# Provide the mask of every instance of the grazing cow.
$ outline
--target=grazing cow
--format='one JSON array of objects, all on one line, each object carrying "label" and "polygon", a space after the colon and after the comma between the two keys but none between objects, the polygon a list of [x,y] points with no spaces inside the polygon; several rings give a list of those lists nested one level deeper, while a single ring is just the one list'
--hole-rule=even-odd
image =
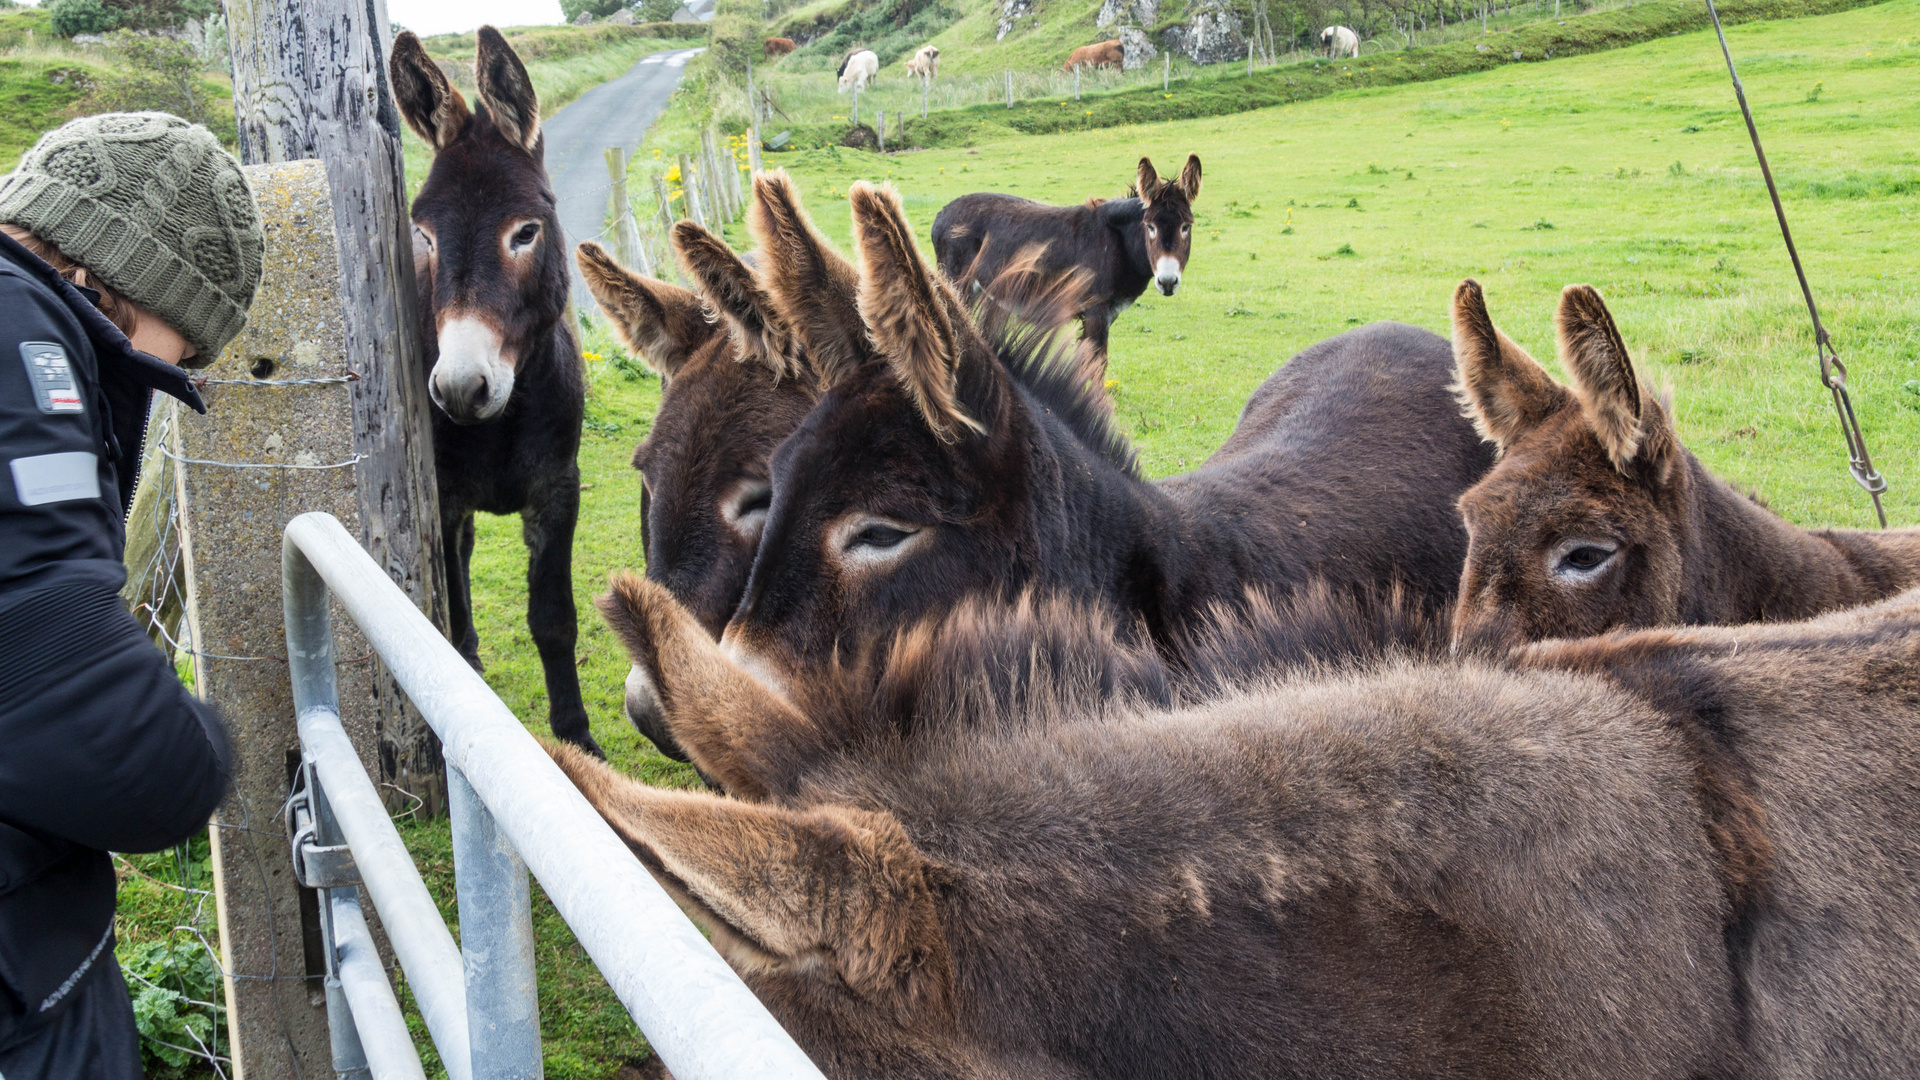
[{"label": "grazing cow", "polygon": [[919,78],[925,83],[931,82],[936,78],[939,64],[940,48],[930,44],[924,46],[911,57],[906,66],[907,73],[911,76]]},{"label": "grazing cow", "polygon": [[1322,50],[1328,59],[1347,58],[1358,58],[1360,41],[1356,32],[1345,26],[1328,26],[1321,32],[1320,41]]},{"label": "grazing cow", "polygon": [[[1228,442],[1194,473],[1151,483],[1139,474],[1132,449],[1112,425],[1101,388],[1087,384],[1056,350],[1006,325],[1002,306],[982,305],[980,329],[946,280],[923,260],[894,193],[857,182],[849,192],[863,264],[855,319],[841,298],[828,307],[812,238],[757,226],[770,293],[804,344],[823,394],[808,417],[774,454],[772,504],[746,592],[722,637],[728,648],[774,683],[832,659],[854,636],[902,628],[973,593],[1003,594],[1028,587],[1105,600],[1169,652],[1218,604],[1237,605],[1251,584],[1284,596],[1322,576],[1341,592],[1384,588],[1399,580],[1418,603],[1439,607],[1456,591],[1465,540],[1453,502],[1492,461],[1451,398],[1452,361],[1445,339],[1407,325],[1375,324],[1310,347],[1256,390]],[[777,173],[757,181],[755,205],[801,217],[790,183]],[[1070,280],[1033,306],[1062,320],[1080,307]]]},{"label": "grazing cow", "polygon": [[841,92],[854,91],[864,91],[869,83],[877,73],[879,65],[876,53],[866,48],[851,52],[843,61],[838,72],[838,88]]},{"label": "grazing cow", "polygon": [[1789,620],[1879,599],[1920,583],[1920,529],[1884,531],[1802,530],[1709,473],[1679,442],[1666,407],[1642,385],[1601,296],[1589,286],[1569,286],[1562,294],[1557,319],[1560,359],[1573,384],[1563,387],[1491,322],[1479,284],[1470,280],[1458,287],[1453,302],[1454,347],[1464,399],[1484,436],[1500,448],[1500,462],[1459,502],[1471,537],[1456,613],[1456,636],[1502,643],[1590,635],[1617,627]]},{"label": "grazing cow", "polygon": [[[642,478],[640,535],[648,579],[662,584],[716,641],[744,589],[771,498],[769,459],[775,447],[801,422],[814,400],[800,380],[781,373],[790,360],[793,339],[757,297],[749,270],[709,236],[685,221],[673,230],[673,244],[690,279],[702,285],[700,294],[628,271],[595,242],[581,243],[575,255],[585,280],[625,345],[661,375],[662,401],[647,436],[631,459]],[[668,756],[686,760],[659,720],[659,705],[645,685],[630,679],[624,707],[629,721]],[[761,355],[754,363],[740,362],[750,349]],[[709,323],[702,308],[721,316]]]},{"label": "grazing cow", "polygon": [[764,58],[770,60],[792,53],[798,47],[796,42],[791,38],[779,37],[769,37],[764,40],[763,49]]},{"label": "grazing cow", "polygon": [[551,730],[558,736],[597,754],[578,686],[571,552],[579,501],[578,453],[586,389],[578,346],[565,317],[568,299],[566,248],[546,171],[536,93],[519,58],[496,29],[485,25],[478,30],[475,75],[480,108],[474,112],[410,31],[397,35],[389,67],[397,103],[408,124],[435,151],[431,168],[411,210],[424,351],[430,370],[434,449],[445,550],[452,640],[471,664],[480,667],[469,583],[476,511],[520,515],[528,553],[528,627],[543,665]]},{"label": "grazing cow", "polygon": [[1084,66],[1096,68],[1107,67],[1118,69],[1122,67],[1124,56],[1121,40],[1115,39],[1109,41],[1082,46],[1073,50],[1061,70],[1071,72],[1076,66]]},{"label": "grazing cow", "polygon": [[1058,207],[1003,193],[974,193],[949,202],[935,217],[932,235],[937,264],[948,279],[965,290],[984,288],[1016,260],[1033,258],[1044,275],[1083,272],[1086,303],[1079,313],[1083,336],[1091,348],[1089,377],[1103,380],[1110,328],[1114,320],[1152,284],[1169,297],[1177,290],[1191,252],[1192,203],[1201,189],[1201,164],[1191,153],[1178,179],[1161,180],[1147,157],[1140,160],[1133,197]]},{"label": "grazing cow", "polygon": [[[1266,683],[1204,707],[1173,710],[1124,703],[1087,711],[1037,692],[994,714],[994,693],[973,693],[967,723],[906,732],[782,698],[740,675],[659,591],[626,577],[600,603],[632,657],[674,690],[674,732],[727,779],[728,796],[647,787],[564,745],[554,761],[693,918],[812,1061],[832,1080],[1129,1080],[1171,1076],[1505,1077],[1509,1080],[1907,1075],[1920,1051],[1920,957],[1898,943],[1920,938],[1911,822],[1920,817],[1920,714],[1910,702],[1920,637],[1920,596],[1791,627],[1646,632],[1535,648],[1512,663],[1386,661],[1367,670]],[[896,672],[895,693],[940,707],[949,689],[939,638]],[[1021,639],[1017,626],[1003,647],[957,678],[985,683],[1056,643]]]}]

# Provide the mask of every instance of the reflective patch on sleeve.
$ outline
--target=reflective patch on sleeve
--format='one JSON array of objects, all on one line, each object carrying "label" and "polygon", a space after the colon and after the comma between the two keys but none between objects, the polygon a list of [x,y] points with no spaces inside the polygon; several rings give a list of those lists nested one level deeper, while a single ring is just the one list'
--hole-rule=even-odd
[{"label": "reflective patch on sleeve", "polygon": [[100,493],[97,455],[90,452],[66,452],[14,459],[10,464],[17,496],[22,505],[32,506],[83,499],[99,499]]},{"label": "reflective patch on sleeve", "polygon": [[45,414],[76,414],[84,411],[79,386],[63,347],[55,343],[43,342],[22,342],[19,347],[40,411]]}]

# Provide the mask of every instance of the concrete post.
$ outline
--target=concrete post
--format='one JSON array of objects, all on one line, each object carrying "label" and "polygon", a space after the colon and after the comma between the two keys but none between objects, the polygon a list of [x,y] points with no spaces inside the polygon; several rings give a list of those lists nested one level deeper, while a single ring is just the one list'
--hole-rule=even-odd
[{"label": "concrete post", "polygon": [[[249,1078],[329,1076],[332,1060],[318,966],[308,966],[306,928],[317,930],[317,896],[296,884],[278,814],[288,795],[298,745],[281,614],[278,538],[288,520],[307,510],[326,509],[357,530],[360,510],[346,332],[332,204],[325,166],[312,160],[247,168],[265,228],[264,273],[246,329],[205,372],[208,415],[176,409],[171,446],[186,584],[186,621],[198,692],[221,707],[234,739],[233,784],[211,828],[223,967],[230,976],[225,987],[235,1065]],[[365,767],[378,776],[376,681],[365,641],[343,624],[339,667],[344,721]]]}]

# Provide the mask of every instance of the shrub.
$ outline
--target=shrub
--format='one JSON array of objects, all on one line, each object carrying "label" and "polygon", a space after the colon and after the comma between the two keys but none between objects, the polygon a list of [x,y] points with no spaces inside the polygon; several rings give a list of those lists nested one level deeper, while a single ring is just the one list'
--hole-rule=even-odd
[{"label": "shrub", "polygon": [[681,5],[680,0],[641,0],[634,8],[637,22],[653,22],[668,21]]},{"label": "shrub", "polygon": [[119,24],[119,13],[97,0],[54,0],[50,7],[54,31],[61,36],[70,38],[80,34],[100,34],[112,29]]},{"label": "shrub", "polygon": [[224,108],[215,108],[207,86],[202,83],[202,56],[193,43],[168,37],[121,30],[110,35],[109,45],[122,61],[123,71],[98,82],[82,105],[82,112],[163,111],[208,127],[230,145],[236,139],[236,126],[233,114]]},{"label": "shrub", "polygon": [[583,12],[590,14],[596,20],[605,18],[620,10],[623,5],[622,0],[561,0],[561,10],[566,22],[571,23]]},{"label": "shrub", "polygon": [[132,997],[135,1022],[141,1038],[142,1056],[149,1076],[174,1076],[191,1063],[202,1063],[214,1056],[224,1056],[226,1030],[221,980],[212,956],[197,939],[179,937],[135,945],[119,960]]}]

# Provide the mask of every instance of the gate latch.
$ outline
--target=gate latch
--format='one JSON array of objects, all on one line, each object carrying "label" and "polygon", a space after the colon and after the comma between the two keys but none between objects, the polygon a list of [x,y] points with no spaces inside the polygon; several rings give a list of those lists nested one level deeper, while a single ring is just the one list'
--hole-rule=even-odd
[{"label": "gate latch", "polygon": [[312,888],[338,888],[359,885],[361,879],[350,848],[344,843],[329,845],[322,844],[318,835],[316,797],[322,798],[310,764],[303,764],[297,772],[285,812],[285,826],[290,840],[293,868],[300,885]]}]

